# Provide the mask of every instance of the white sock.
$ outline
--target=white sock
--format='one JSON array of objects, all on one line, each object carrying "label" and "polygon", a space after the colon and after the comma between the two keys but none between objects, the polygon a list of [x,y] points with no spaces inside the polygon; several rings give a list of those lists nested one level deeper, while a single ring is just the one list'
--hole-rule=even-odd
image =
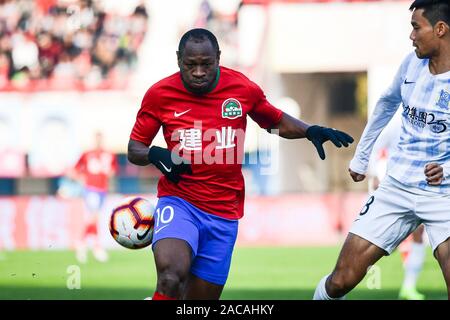
[{"label": "white sock", "polygon": [[330,273],[322,278],[317,286],[315,291],[314,293],[313,300],[344,300],[345,298],[345,294],[343,297],[337,298],[331,298],[328,294],[326,290],[325,284],[327,279],[330,275]]},{"label": "white sock", "polygon": [[411,246],[410,252],[404,264],[405,274],[403,283],[403,287],[414,288],[416,287],[417,280],[423,266],[425,257],[425,246],[423,243],[419,243],[413,242]]}]

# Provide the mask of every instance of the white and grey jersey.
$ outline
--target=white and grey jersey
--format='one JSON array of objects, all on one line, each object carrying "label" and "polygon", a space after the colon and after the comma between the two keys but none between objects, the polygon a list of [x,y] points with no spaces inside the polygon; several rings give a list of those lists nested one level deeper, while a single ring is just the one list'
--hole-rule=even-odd
[{"label": "white and grey jersey", "polygon": [[[397,128],[400,132],[400,138],[397,144],[391,150],[387,167],[387,174],[403,184],[414,186],[426,190],[450,194],[450,112],[449,108],[450,96],[450,71],[436,75],[431,74],[429,70],[429,59],[418,59],[414,52],[405,58],[396,75],[392,84],[378,101],[359,142],[354,157],[350,163],[350,168],[357,173],[365,174],[374,143],[383,129],[394,115],[400,105],[403,109],[401,125]],[[443,166],[445,179],[440,186],[431,186],[427,184],[424,169],[425,165],[431,162],[437,162]]]}]

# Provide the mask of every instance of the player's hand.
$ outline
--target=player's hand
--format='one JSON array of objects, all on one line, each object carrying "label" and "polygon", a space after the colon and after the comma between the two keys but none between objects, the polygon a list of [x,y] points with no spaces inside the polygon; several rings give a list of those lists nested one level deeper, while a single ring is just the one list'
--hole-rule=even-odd
[{"label": "player's hand", "polygon": [[360,174],[353,171],[349,168],[348,170],[349,170],[350,175],[352,178],[354,182],[359,182],[364,180],[366,176],[364,174]]},{"label": "player's hand", "polygon": [[346,147],[355,140],[351,136],[344,132],[337,130],[333,128],[328,128],[316,125],[312,125],[307,129],[305,134],[307,139],[311,141],[315,146],[320,157],[323,161],[325,158],[325,153],[322,144],[328,140],[332,141],[335,146],[339,148],[343,145]]},{"label": "player's hand", "polygon": [[426,178],[426,180],[429,185],[440,185],[444,179],[443,168],[442,166],[437,163],[429,163],[425,165],[425,167],[424,171]]},{"label": "player's hand", "polygon": [[153,164],[171,181],[175,183],[178,183],[180,179],[180,175],[186,173],[192,174],[192,171],[190,163],[188,160],[178,156],[167,149],[156,146],[152,146],[149,151],[148,156],[149,161]]}]

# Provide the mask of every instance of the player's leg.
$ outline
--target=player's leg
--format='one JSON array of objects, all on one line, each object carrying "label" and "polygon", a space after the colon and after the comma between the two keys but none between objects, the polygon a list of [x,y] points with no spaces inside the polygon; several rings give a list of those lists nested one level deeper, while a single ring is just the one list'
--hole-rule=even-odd
[{"label": "player's leg", "polygon": [[184,204],[183,200],[175,197],[161,197],[158,202],[155,209],[155,221],[152,246],[157,273],[157,285],[154,299],[182,299],[187,280],[189,276],[192,263],[197,253],[198,241],[200,231],[194,218]]},{"label": "player's leg", "polygon": [[93,230],[92,235],[94,240],[93,249],[93,254],[96,260],[102,262],[106,262],[108,259],[108,254],[102,244],[100,234],[98,231],[99,229],[99,223],[101,220],[101,215],[106,195],[106,192],[96,192],[97,200],[94,207],[91,208],[92,212],[92,217],[91,226]]},{"label": "player's leg", "polygon": [[425,226],[421,225],[412,233],[413,241],[415,243],[419,243],[423,244],[424,243],[423,239],[424,227]]},{"label": "player's leg", "polygon": [[188,281],[185,290],[184,299],[209,300],[216,300],[220,298],[224,286],[227,280],[231,264],[232,255],[238,231],[238,221],[225,219],[202,211],[187,203],[201,227],[201,232],[199,236],[199,240],[197,254],[192,264]]},{"label": "player's leg", "polygon": [[349,292],[363,279],[367,272],[369,267],[376,263],[382,257],[387,254],[384,250],[355,234],[349,233],[340,252],[335,268],[331,274],[323,278],[316,290],[314,295],[314,299],[334,299],[343,297]]},{"label": "player's leg", "polygon": [[425,258],[425,245],[423,241],[423,236],[424,226],[420,225],[412,234],[412,239],[410,244],[409,242],[408,250],[404,256],[403,263],[405,273],[401,289],[400,288],[399,297],[400,299],[413,300],[421,300],[426,299],[424,295],[417,291],[416,286],[417,280],[423,266]]},{"label": "player's leg", "polygon": [[98,224],[100,220],[100,215],[101,209],[103,205],[106,194],[100,191],[88,188],[87,187],[84,197],[85,204],[86,210],[85,229],[81,249],[77,252],[85,254],[83,252],[87,255],[88,241],[91,240],[93,246],[92,251],[95,259],[101,262],[106,262],[108,258],[107,252],[102,248],[101,241],[98,230]]},{"label": "player's leg", "polygon": [[445,194],[441,194],[433,192],[424,193],[417,211],[418,216],[423,220],[432,250],[434,256],[438,261],[442,271],[445,281],[447,287],[448,297],[450,299],[450,228],[450,217],[448,209],[450,206],[450,196]]},{"label": "player's leg", "polygon": [[191,248],[187,242],[181,239],[169,238],[165,238],[156,242],[153,248],[155,263],[157,271],[157,282],[156,293],[154,297],[178,299],[182,298],[182,292],[189,274],[190,266],[191,266],[192,254]]},{"label": "player's leg", "polygon": [[413,212],[413,194],[391,178],[384,179],[379,187],[370,197],[353,223],[348,236],[344,244],[333,272],[321,280],[314,295],[315,299],[341,298],[358,284],[364,277],[369,267],[379,260],[383,255],[388,255],[411,233],[415,230],[420,223],[419,219]]},{"label": "player's leg", "polygon": [[212,283],[202,279],[196,276],[191,273],[188,278],[184,292],[184,299],[195,300],[202,300],[206,299],[213,300],[218,300],[220,297],[224,287],[225,286]]},{"label": "player's leg", "polygon": [[444,276],[445,281],[447,288],[448,298],[450,301],[450,240],[448,237],[447,240],[443,242],[438,246],[434,252],[435,257],[438,261]]},{"label": "player's leg", "polygon": [[82,230],[80,236],[77,241],[75,246],[76,256],[78,262],[83,264],[87,262],[87,239],[92,231],[90,220],[92,218],[90,217],[91,213],[89,208],[88,197],[88,190],[84,189],[82,193],[83,197],[83,212],[80,213],[80,218],[82,222]]}]

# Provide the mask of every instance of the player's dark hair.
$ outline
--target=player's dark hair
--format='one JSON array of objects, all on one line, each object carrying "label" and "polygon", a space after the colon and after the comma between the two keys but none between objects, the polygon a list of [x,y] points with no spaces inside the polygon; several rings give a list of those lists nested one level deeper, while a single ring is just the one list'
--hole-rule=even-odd
[{"label": "player's dark hair", "polygon": [[415,0],[410,6],[409,10],[413,11],[415,9],[424,9],[423,15],[430,23],[433,27],[438,21],[443,21],[450,25],[450,9],[449,0]]},{"label": "player's dark hair", "polygon": [[195,28],[197,29],[192,29],[188,31],[184,34],[180,40],[179,44],[178,49],[180,56],[182,56],[184,52],[185,47],[188,40],[193,40],[197,42],[202,42],[206,40],[210,41],[212,45],[214,50],[218,53],[220,49],[219,50],[219,45],[217,39],[212,32],[209,31],[205,29],[199,28]]}]

